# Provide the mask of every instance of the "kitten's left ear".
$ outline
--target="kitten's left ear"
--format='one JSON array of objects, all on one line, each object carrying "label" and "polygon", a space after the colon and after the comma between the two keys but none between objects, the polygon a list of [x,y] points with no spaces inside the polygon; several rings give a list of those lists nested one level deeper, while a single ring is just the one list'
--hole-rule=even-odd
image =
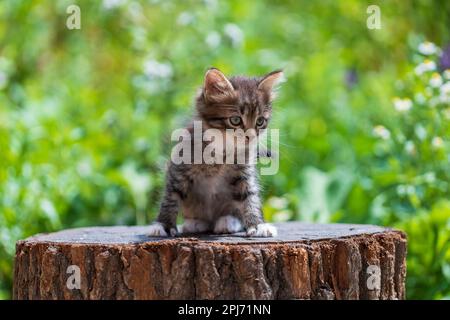
[{"label": "kitten's left ear", "polygon": [[275,92],[279,84],[280,84],[285,81],[284,76],[284,74],[282,70],[278,70],[271,72],[262,78],[258,86],[258,89],[266,92],[270,94],[272,99],[275,97]]}]

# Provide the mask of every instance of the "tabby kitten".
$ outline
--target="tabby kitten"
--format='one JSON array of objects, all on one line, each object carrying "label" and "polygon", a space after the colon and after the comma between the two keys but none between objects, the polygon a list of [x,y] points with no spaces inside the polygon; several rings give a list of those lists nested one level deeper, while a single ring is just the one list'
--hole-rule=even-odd
[{"label": "tabby kitten", "polygon": [[[264,237],[276,236],[277,229],[263,220],[257,173],[253,159],[256,147],[255,141],[262,130],[266,128],[270,120],[275,87],[282,79],[283,71],[274,71],[260,78],[234,77],[228,78],[217,69],[213,68],[207,71],[203,85],[196,99],[196,112],[193,121],[201,121],[202,133],[211,128],[221,131],[224,135],[223,148],[231,144],[236,156],[244,151],[247,156],[244,163],[237,162],[235,157],[233,162],[213,163],[208,164],[203,161],[197,165],[193,162],[177,164],[170,160],[166,176],[166,186],[157,221],[150,226],[149,236],[173,236],[177,234],[176,218],[180,208],[184,216],[183,233],[201,233],[211,231],[217,234],[235,233],[245,230],[247,236]],[[244,140],[244,145],[236,143],[237,133],[228,137],[225,133],[227,129],[241,129],[249,133]],[[203,150],[210,142],[193,138],[190,143],[194,146],[200,144]],[[189,132],[193,132],[193,124],[187,128]],[[229,149],[222,154],[229,155]]]}]

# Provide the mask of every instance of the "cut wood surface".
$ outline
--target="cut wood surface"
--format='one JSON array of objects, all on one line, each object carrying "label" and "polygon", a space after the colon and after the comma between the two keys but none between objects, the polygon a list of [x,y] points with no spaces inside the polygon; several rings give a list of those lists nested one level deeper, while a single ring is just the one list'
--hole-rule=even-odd
[{"label": "cut wood surface", "polygon": [[279,236],[274,238],[246,238],[244,234],[224,235],[183,235],[173,238],[150,238],[145,235],[148,227],[98,227],[71,229],[49,234],[40,234],[18,242],[16,248],[13,295],[15,299],[405,299],[406,253],[406,237],[404,233],[392,229],[369,225],[331,224],[313,224],[294,222],[277,224]]}]

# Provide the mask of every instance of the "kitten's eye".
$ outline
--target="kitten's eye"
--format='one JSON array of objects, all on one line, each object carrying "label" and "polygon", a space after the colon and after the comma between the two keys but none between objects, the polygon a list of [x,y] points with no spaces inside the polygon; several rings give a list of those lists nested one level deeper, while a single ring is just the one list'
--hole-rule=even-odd
[{"label": "kitten's eye", "polygon": [[260,127],[264,125],[266,121],[267,120],[263,117],[259,117],[258,119],[257,117],[256,124],[259,128]]},{"label": "kitten's eye", "polygon": [[242,121],[241,118],[242,117],[236,116],[232,116],[234,117],[230,117],[229,120],[231,124],[231,125],[236,126],[240,125]]}]

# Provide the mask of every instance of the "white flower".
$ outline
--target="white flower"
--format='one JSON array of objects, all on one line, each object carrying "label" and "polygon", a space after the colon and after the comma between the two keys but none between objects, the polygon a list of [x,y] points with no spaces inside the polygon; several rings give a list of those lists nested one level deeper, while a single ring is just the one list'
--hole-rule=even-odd
[{"label": "white flower", "polygon": [[442,78],[438,73],[433,73],[429,82],[430,86],[434,88],[440,87],[442,84],[443,83]]},{"label": "white flower", "polygon": [[426,42],[421,43],[418,48],[418,50],[421,54],[426,55],[432,55],[438,52],[439,49],[434,43],[426,41]]},{"label": "white flower", "polygon": [[416,150],[414,143],[411,141],[409,140],[405,142],[405,150],[408,154],[413,155],[415,154]]},{"label": "white flower", "polygon": [[78,163],[76,169],[78,174],[82,177],[87,177],[92,174],[92,165],[90,159],[86,158]]},{"label": "white flower", "polygon": [[443,139],[440,137],[434,137],[432,140],[432,146],[436,149],[438,149],[442,147],[443,145]]},{"label": "white flower", "polygon": [[425,139],[427,135],[427,131],[426,130],[421,124],[417,124],[416,126],[415,124],[414,130],[416,135],[420,140],[424,140]]},{"label": "white flower", "polygon": [[411,100],[407,98],[403,99],[399,98],[394,98],[394,101],[393,99],[395,109],[399,112],[405,112],[410,110],[412,106],[412,102]]},{"label": "white flower", "polygon": [[219,33],[215,31],[210,31],[212,32],[209,32],[205,39],[206,44],[211,48],[216,48],[220,45],[221,41],[221,37]]},{"label": "white flower", "polygon": [[183,26],[191,24],[195,19],[195,17],[190,13],[185,11],[180,14],[177,19],[177,24]]},{"label": "white flower", "polygon": [[441,86],[440,91],[442,93],[446,94],[450,94],[450,81],[448,82],[447,82],[443,85]]},{"label": "white flower", "polygon": [[435,172],[428,172],[426,173],[425,173],[423,177],[426,182],[429,183],[434,183],[436,180],[436,176]]},{"label": "white flower", "polygon": [[432,71],[436,70],[436,64],[435,62],[428,59],[426,59],[426,60],[417,66],[416,65],[415,72],[417,75],[421,75],[426,72],[428,71]]},{"label": "white flower", "polygon": [[231,40],[233,46],[238,46],[243,42],[244,36],[243,32],[242,31],[236,24],[229,23],[224,26],[224,32],[227,37]]},{"label": "white flower", "polygon": [[448,81],[440,87],[440,94],[439,98],[442,103],[450,103],[450,81]]},{"label": "white flower", "polygon": [[450,69],[446,69],[443,73],[443,75],[446,80],[450,80]]},{"label": "white flower", "polygon": [[415,100],[417,104],[423,105],[426,101],[426,98],[423,93],[419,92],[415,94],[414,100]]},{"label": "white flower", "polygon": [[144,72],[147,77],[151,79],[158,78],[162,79],[171,77],[173,73],[172,67],[170,63],[166,63],[155,61],[157,60],[150,59],[144,62]]},{"label": "white flower", "polygon": [[383,126],[382,125],[378,125],[373,128],[373,132],[374,136],[378,137],[384,140],[388,140],[390,137],[391,136],[390,131]]},{"label": "white flower", "polygon": [[173,75],[173,71],[172,66],[169,62],[160,62],[156,60],[152,59],[147,59],[143,64],[143,75],[140,75],[133,78],[133,84],[151,94],[158,92],[156,91],[166,90],[170,84],[171,79]]}]

